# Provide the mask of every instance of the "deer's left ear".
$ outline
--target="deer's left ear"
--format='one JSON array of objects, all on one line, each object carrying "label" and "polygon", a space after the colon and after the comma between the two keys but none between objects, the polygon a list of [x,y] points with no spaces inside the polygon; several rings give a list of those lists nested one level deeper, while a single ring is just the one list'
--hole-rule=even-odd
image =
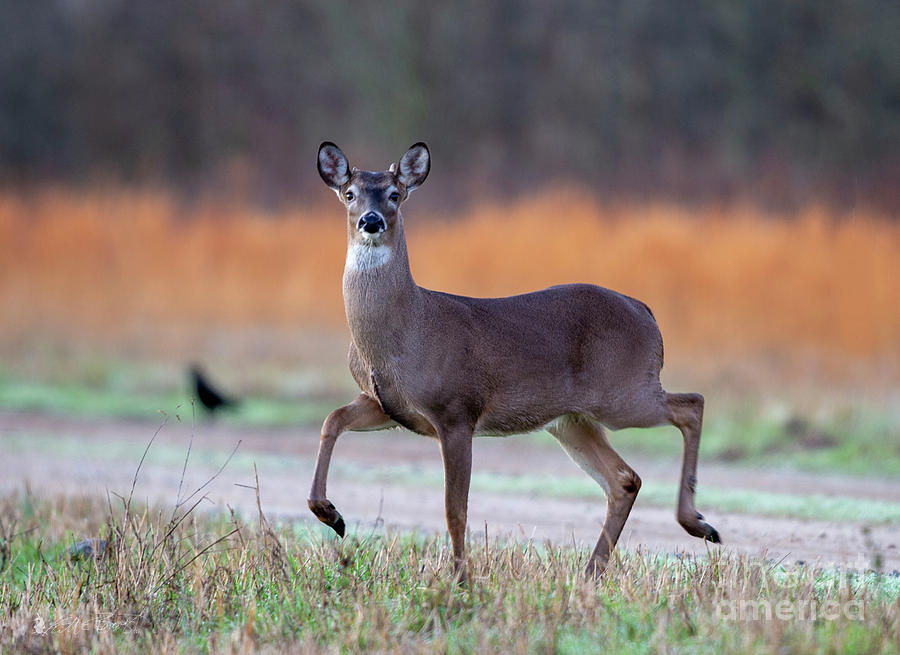
[{"label": "deer's left ear", "polygon": [[410,147],[408,151],[404,154],[399,163],[399,172],[398,177],[399,181],[405,185],[408,191],[416,188],[422,184],[428,176],[430,169],[430,154],[427,146],[424,142],[419,142]]}]

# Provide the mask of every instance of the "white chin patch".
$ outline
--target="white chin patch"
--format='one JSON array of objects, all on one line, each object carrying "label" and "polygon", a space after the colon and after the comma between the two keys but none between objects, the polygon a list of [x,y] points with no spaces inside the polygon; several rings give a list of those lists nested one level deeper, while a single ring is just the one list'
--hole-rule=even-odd
[{"label": "white chin patch", "polygon": [[392,253],[391,248],[387,246],[363,243],[353,245],[348,248],[345,269],[351,271],[362,271],[374,269],[384,265],[389,261]]}]

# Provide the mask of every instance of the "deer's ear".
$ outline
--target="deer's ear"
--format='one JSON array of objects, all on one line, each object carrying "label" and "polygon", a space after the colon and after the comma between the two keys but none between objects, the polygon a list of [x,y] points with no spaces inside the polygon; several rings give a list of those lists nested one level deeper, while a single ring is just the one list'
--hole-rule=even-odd
[{"label": "deer's ear", "polygon": [[318,152],[317,163],[318,171],[324,182],[333,189],[337,190],[349,180],[349,166],[347,158],[337,145],[331,142],[323,142],[320,146]]},{"label": "deer's ear", "polygon": [[410,191],[418,187],[424,182],[430,171],[430,153],[425,143],[419,142],[410,147],[408,151],[404,154],[399,163],[399,173],[398,178]]}]

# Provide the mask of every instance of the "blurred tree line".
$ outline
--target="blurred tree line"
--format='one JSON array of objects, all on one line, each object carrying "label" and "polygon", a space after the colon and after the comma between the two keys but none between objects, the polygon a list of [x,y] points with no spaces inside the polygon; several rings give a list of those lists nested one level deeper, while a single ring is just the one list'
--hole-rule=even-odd
[{"label": "blurred tree line", "polygon": [[664,197],[701,201],[748,197],[766,203],[797,205],[811,200],[876,205],[895,213],[900,204],[900,4],[895,0],[556,0],[433,3],[410,0],[379,2],[272,0],[0,0],[0,183],[15,187],[44,181],[162,183],[186,192],[235,190],[263,201],[293,200],[320,184],[312,164],[319,141],[336,140],[360,167],[383,167],[414,141],[426,140],[433,149],[435,170],[449,182],[431,192],[444,203],[482,192],[509,194],[557,180],[589,185],[605,198]]}]

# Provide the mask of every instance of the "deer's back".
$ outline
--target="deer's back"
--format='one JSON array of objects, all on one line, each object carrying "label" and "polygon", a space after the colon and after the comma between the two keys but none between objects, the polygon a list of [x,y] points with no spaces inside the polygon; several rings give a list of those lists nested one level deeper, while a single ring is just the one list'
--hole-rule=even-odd
[{"label": "deer's back", "polygon": [[[473,298],[425,290],[415,347],[374,366],[356,354],[357,381],[376,395],[387,413],[400,423],[427,435],[430,420],[451,414],[472,423],[481,433],[505,434],[537,429],[565,413],[591,414],[612,427],[634,423],[645,405],[656,407],[657,402],[643,402],[648,396],[658,399],[663,393],[658,377],[662,364],[662,341],[654,317],[645,304],[606,288],[582,284],[553,287],[541,291],[503,298]],[[653,423],[657,417],[649,417],[644,422]]]}]

